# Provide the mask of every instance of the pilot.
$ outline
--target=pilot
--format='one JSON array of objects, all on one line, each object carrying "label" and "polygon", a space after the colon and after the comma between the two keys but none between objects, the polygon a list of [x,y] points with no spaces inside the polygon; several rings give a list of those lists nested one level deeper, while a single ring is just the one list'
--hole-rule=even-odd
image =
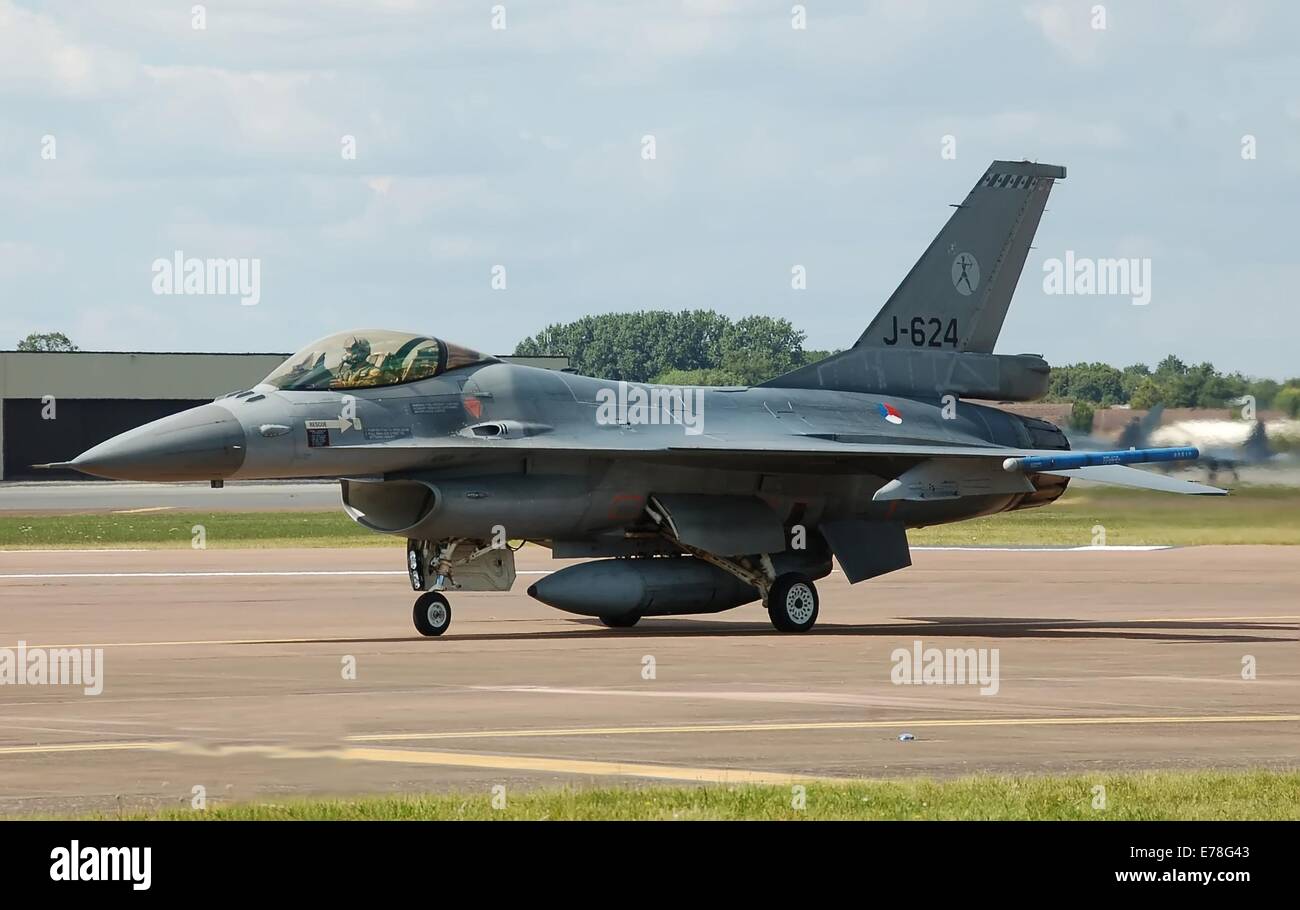
[{"label": "pilot", "polygon": [[335,378],[331,384],[331,388],[356,388],[372,386],[378,383],[382,376],[381,371],[369,362],[371,351],[369,341],[356,335],[347,337],[344,343],[344,356],[335,374]]}]

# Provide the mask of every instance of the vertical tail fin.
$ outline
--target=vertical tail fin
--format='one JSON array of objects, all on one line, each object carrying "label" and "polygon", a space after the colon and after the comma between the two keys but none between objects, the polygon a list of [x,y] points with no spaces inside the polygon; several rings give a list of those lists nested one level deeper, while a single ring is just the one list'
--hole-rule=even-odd
[{"label": "vertical tail fin", "polygon": [[1116,447],[1120,449],[1137,448],[1144,448],[1149,445],[1151,436],[1161,425],[1164,407],[1163,403],[1156,403],[1143,418],[1133,420],[1122,429],[1118,437]]},{"label": "vertical tail fin", "polygon": [[992,353],[1054,180],[1065,178],[1065,167],[1023,162],[994,161],[856,342],[855,346],[937,349]]}]

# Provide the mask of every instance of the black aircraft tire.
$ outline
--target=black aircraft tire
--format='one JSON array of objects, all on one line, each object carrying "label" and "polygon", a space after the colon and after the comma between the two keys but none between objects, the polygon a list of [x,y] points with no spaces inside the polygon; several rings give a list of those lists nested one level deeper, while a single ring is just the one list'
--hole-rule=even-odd
[{"label": "black aircraft tire", "polygon": [[778,631],[789,633],[807,632],[815,624],[819,610],[819,596],[812,580],[798,573],[787,573],[776,578],[769,591],[767,604],[770,620]]},{"label": "black aircraft tire", "polygon": [[609,628],[629,628],[635,626],[639,621],[641,617],[635,613],[630,615],[614,616],[605,616],[599,617],[601,622]]},{"label": "black aircraft tire", "polygon": [[422,635],[431,637],[443,635],[451,623],[451,607],[446,597],[441,592],[426,592],[416,600],[413,610],[413,619],[415,627]]}]

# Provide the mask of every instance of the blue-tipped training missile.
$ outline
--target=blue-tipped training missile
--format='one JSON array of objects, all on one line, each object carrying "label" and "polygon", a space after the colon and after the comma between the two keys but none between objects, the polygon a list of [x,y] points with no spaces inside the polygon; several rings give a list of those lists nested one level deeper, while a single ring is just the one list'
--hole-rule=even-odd
[{"label": "blue-tipped training missile", "polygon": [[1059,455],[1012,457],[1003,462],[1003,469],[1009,472],[1021,471],[1026,472],[1075,469],[1101,465],[1122,465],[1191,460],[1197,459],[1200,454],[1196,447],[1168,447],[1164,448],[1136,449],[1108,451],[1064,452]]}]

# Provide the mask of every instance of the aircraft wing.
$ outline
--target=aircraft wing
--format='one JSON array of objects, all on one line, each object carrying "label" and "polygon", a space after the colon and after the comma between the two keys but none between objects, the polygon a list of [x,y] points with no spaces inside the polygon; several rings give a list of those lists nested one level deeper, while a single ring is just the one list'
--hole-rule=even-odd
[{"label": "aircraft wing", "polygon": [[[406,440],[336,446],[336,453],[360,448],[394,452],[413,450],[446,456],[495,453],[501,454],[560,453],[622,456],[685,464],[708,461],[732,464],[782,462],[784,468],[810,462],[809,469],[831,463],[849,470],[858,467],[866,471],[870,461],[903,460],[925,463],[950,459],[983,461],[986,476],[1035,473],[1059,475],[1105,484],[1187,494],[1225,495],[1227,491],[1205,485],[1156,475],[1127,466],[1132,463],[1195,459],[1199,453],[1192,448],[1127,450],[1115,452],[1077,452],[978,445],[901,444],[896,442],[852,442],[821,436],[787,436],[779,438],[743,439],[703,435],[691,440],[691,444],[664,446],[647,437],[638,440],[635,433],[611,435],[582,442],[544,435],[514,439],[450,437],[439,441]],[[927,472],[928,476],[942,472],[938,464]]]}]

